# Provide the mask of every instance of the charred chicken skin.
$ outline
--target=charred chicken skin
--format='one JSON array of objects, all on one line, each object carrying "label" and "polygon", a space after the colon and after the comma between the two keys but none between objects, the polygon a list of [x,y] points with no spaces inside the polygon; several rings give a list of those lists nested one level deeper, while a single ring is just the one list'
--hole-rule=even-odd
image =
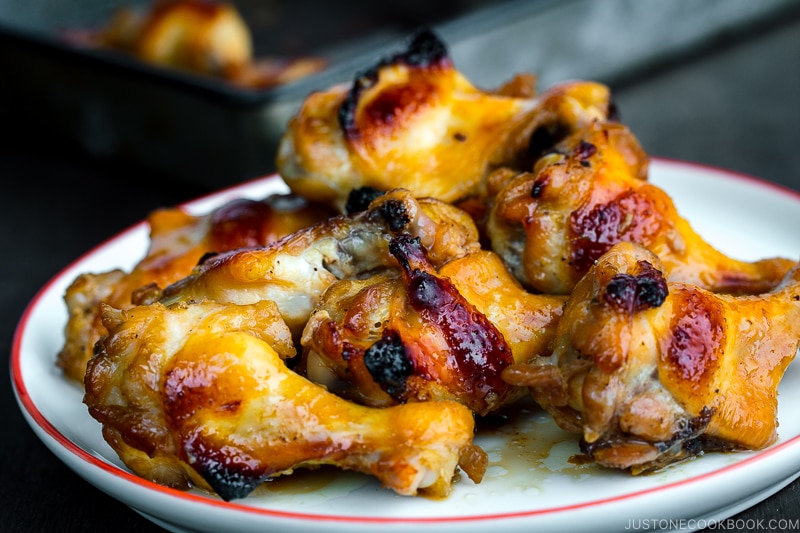
[{"label": "charred chicken skin", "polygon": [[385,406],[403,402],[453,398],[483,416],[519,398],[524,389],[509,386],[501,378],[502,370],[515,361],[525,361],[537,355],[547,355],[564,298],[535,295],[525,292],[492,252],[479,251],[451,261],[437,270],[429,261],[418,239],[401,234],[390,241],[390,251],[401,267],[400,272],[380,275],[364,280],[342,280],[328,288],[310,318],[303,334],[307,376],[366,405]]},{"label": "charred chicken skin", "polygon": [[103,424],[103,436],[129,468],[146,479],[180,489],[194,486],[213,491],[225,500],[245,497],[262,482],[297,469],[331,465],[375,476],[384,486],[402,495],[427,494],[444,497],[449,491],[459,462],[474,480],[479,481],[486,463],[483,452],[472,444],[474,416],[466,407],[451,401],[415,403],[384,409],[369,408],[345,400],[289,370],[283,360],[295,354],[290,332],[273,302],[264,301],[249,305],[228,305],[210,302],[165,306],[157,303],[121,311],[105,306],[103,320],[110,333],[98,345],[98,352],[87,367],[84,400],[91,415]]},{"label": "charred chicken skin", "polygon": [[82,382],[87,364],[96,341],[107,332],[101,321],[100,303],[106,303],[118,309],[128,309],[153,286],[165,287],[189,275],[202,257],[209,252],[221,252],[244,247],[263,246],[291,233],[327,218],[332,212],[321,206],[312,204],[294,195],[274,195],[262,200],[239,199],[230,201],[206,215],[193,216],[181,209],[164,209],[153,212],[148,218],[150,229],[150,245],[145,257],[128,273],[118,269],[100,274],[84,273],[77,277],[66,291],[65,296],[69,317],[65,330],[65,343],[57,358],[57,364],[70,379]]},{"label": "charred chicken skin", "polygon": [[533,130],[537,131],[539,141],[593,120],[603,119],[609,114],[610,94],[606,87],[598,83],[576,82],[562,85],[536,99],[533,77],[519,76],[496,91],[486,92],[475,87],[454,67],[444,44],[431,31],[422,31],[413,38],[406,50],[383,60],[358,75],[351,85],[342,84],[310,95],[289,124],[278,151],[278,171],[294,192],[342,211],[351,190],[367,186],[383,191],[398,188],[409,189],[416,197],[434,197],[449,203],[479,193],[488,170],[500,164],[512,164],[526,153]]},{"label": "charred chicken skin", "polygon": [[667,281],[660,259],[646,249],[630,243],[619,243],[596,262],[570,295],[557,329],[553,355],[510,366],[502,377],[511,384],[528,387],[534,399],[551,414],[562,428],[582,433],[581,448],[596,463],[637,473],[652,470],[707,450],[762,449],[777,440],[777,388],[787,366],[794,358],[800,343],[800,266],[796,266],[773,291],[757,296],[720,295],[690,284]]},{"label": "charred chicken skin", "polygon": [[337,280],[365,277],[390,269],[396,269],[397,265],[389,250],[390,237],[403,233],[419,238],[428,251],[428,256],[433,264],[439,265],[479,249],[477,230],[470,216],[451,205],[432,199],[416,199],[406,190],[394,190],[375,199],[366,210],[350,215],[341,215],[295,233],[267,247],[241,250],[215,255],[204,260],[191,275],[167,288],[160,297],[163,303],[209,300],[228,303],[245,304],[265,300],[274,301],[290,328],[298,337],[322,293]]},{"label": "charred chicken skin", "polygon": [[528,287],[549,294],[568,294],[594,262],[618,242],[627,241],[641,244],[659,256],[670,280],[694,284],[718,292],[754,294],[771,290],[796,262],[780,258],[748,262],[728,257],[703,240],[680,215],[671,199],[663,190],[647,180],[648,157],[625,125],[609,122],[597,122],[569,136],[555,147],[555,151],[539,159],[531,172],[518,173],[499,169],[488,181],[493,203],[486,226],[492,249],[501,255],[514,273]]}]

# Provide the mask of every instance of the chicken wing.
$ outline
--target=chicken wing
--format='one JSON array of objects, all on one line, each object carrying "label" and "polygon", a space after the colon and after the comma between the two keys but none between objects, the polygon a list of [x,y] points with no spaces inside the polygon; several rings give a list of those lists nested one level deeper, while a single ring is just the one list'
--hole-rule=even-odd
[{"label": "chicken wing", "polygon": [[473,414],[456,402],[429,402],[403,405],[387,409],[375,409],[348,402],[289,370],[283,361],[294,353],[291,335],[273,302],[264,301],[249,305],[229,305],[207,302],[167,306],[157,303],[122,311],[104,306],[104,323],[111,333],[98,344],[98,353],[89,363],[86,374],[84,400],[92,416],[103,424],[103,437],[135,473],[150,480],[184,490],[193,485],[214,492],[226,500],[246,497],[258,484],[296,469],[330,465],[374,475],[383,485],[402,495],[428,494],[442,497],[449,492],[458,463],[478,482],[485,464],[483,451],[473,445]]},{"label": "chicken wing", "polygon": [[150,64],[183,70],[222,79],[242,87],[264,89],[291,82],[320,71],[327,66],[327,61],[320,57],[309,56],[293,57],[266,56],[254,58],[251,32],[234,3],[209,0],[155,0],[148,9],[119,8],[105,27],[96,31],[67,31],[64,37],[75,43],[125,52]]},{"label": "chicken wing", "polygon": [[391,240],[390,251],[402,267],[402,272],[380,275],[364,280],[342,280],[329,287],[311,316],[303,334],[306,372],[311,379],[367,405],[384,406],[400,402],[447,398],[459,401],[481,416],[520,398],[521,389],[508,386],[500,377],[501,371],[514,361],[526,361],[537,355],[547,355],[565,298],[534,295],[524,291],[494,253],[479,251],[449,262],[437,270],[428,260],[418,240],[401,234]]},{"label": "chicken wing", "polygon": [[595,261],[619,241],[630,241],[643,245],[660,257],[670,280],[696,284],[714,291],[737,293],[758,293],[771,290],[796,262],[780,258],[747,262],[728,257],[703,240],[679,214],[672,200],[664,190],[647,181],[648,158],[630,131],[619,123],[605,122],[594,124],[573,134],[556,146],[556,151],[541,158],[531,172],[518,173],[500,170],[488,180],[494,202],[486,225],[492,249],[501,255],[514,273],[526,286],[545,293],[568,294]]},{"label": "chicken wing", "polygon": [[434,199],[414,199],[408,191],[395,189],[375,199],[366,210],[350,215],[341,215],[296,233],[268,247],[234,251],[207,258],[191,275],[167,288],[161,298],[162,303],[206,300],[242,304],[265,300],[275,301],[285,321],[298,338],[321,294],[336,280],[365,277],[390,269],[397,269],[397,264],[389,251],[389,241],[394,234],[406,233],[419,238],[428,251],[430,259],[436,266],[479,249],[477,230],[471,218],[461,210]]},{"label": "chicken wing", "polygon": [[610,96],[608,88],[598,83],[574,82],[556,88],[539,98],[534,97],[534,79],[530,76],[519,76],[498,90],[489,93],[476,88],[454,67],[444,44],[431,31],[422,31],[413,38],[405,51],[384,59],[358,75],[351,85],[342,84],[310,95],[290,122],[279,146],[277,170],[294,192],[342,211],[350,191],[362,187],[371,187],[384,191],[396,188],[409,189],[416,197],[432,197],[451,202],[478,192],[488,169],[499,164],[510,164],[525,154],[534,130],[538,132],[537,144],[565,129],[605,117],[609,114]]},{"label": "chicken wing", "polygon": [[65,298],[69,316],[65,331],[65,343],[57,357],[57,364],[70,379],[82,382],[88,361],[97,340],[107,332],[101,321],[100,303],[105,303],[120,309],[128,309],[153,286],[164,287],[189,275],[200,259],[207,253],[269,244],[286,235],[328,218],[332,213],[322,206],[311,204],[294,195],[274,195],[260,201],[243,199],[232,200],[207,215],[193,216],[180,209],[164,209],[153,212],[148,218],[150,229],[150,244],[146,255],[129,273],[118,269],[100,274],[84,273],[77,277],[66,291]]},{"label": "chicken wing", "polygon": [[248,28],[235,6],[229,3],[218,3],[201,0],[162,0],[157,2],[147,12],[127,8],[119,9],[108,25],[97,37],[100,45],[129,52],[149,63],[174,67],[221,77],[232,77],[252,61],[252,39]]},{"label": "chicken wing", "polygon": [[666,281],[659,258],[639,245],[620,243],[604,254],[574,288],[557,328],[553,354],[509,367],[502,377],[513,385],[528,386],[534,399],[551,414],[562,428],[582,433],[582,451],[599,464],[640,473],[710,450],[762,449],[777,439],[777,386],[800,345],[800,266],[796,266],[773,291],[757,296],[720,295],[690,284]]}]

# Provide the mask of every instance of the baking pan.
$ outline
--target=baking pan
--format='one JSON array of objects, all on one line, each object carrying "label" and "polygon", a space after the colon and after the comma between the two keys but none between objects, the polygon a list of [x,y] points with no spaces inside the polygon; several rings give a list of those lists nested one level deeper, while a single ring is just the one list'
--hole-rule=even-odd
[{"label": "baking pan", "polygon": [[722,0],[661,2],[628,0],[537,0],[521,1],[455,0],[440,3],[415,0],[380,2],[357,0],[323,3],[301,0],[289,2],[245,0],[235,2],[252,31],[256,57],[272,54],[319,55],[329,62],[324,71],[283,86],[264,90],[241,89],[216,79],[151,66],[119,53],[77,46],[59,37],[64,29],[99,28],[119,6],[138,3],[115,0],[6,0],[0,4],[0,111],[12,121],[27,121],[47,135],[62,139],[96,156],[122,158],[151,169],[213,189],[273,172],[277,144],[287,122],[310,92],[354,79],[354,74],[401,45],[419,25],[430,25],[445,39],[457,67],[478,86],[490,88],[523,71],[536,73],[542,86],[579,76],[609,83],[668,56],[686,52],[701,44],[792,7],[792,0]]},{"label": "baking pan", "polygon": [[[313,90],[351,79],[355,70],[373,57],[375,48],[362,43],[351,44],[347,52],[340,43],[325,43],[332,50],[340,44],[339,57],[332,54],[328,68],[314,76],[272,89],[252,90],[235,87],[221,80],[148,65],[120,53],[78,46],[59,38],[61,29],[99,28],[119,3],[84,2],[82,7],[73,2],[33,2],[6,2],[0,15],[0,65],[4,81],[0,85],[0,109],[14,120],[24,120],[43,130],[42,134],[70,142],[98,157],[117,157],[133,161],[160,172],[214,188],[271,172],[274,166],[276,144],[288,120],[305,96]],[[294,53],[314,53],[309,47],[302,49],[295,47]],[[72,4],[72,10],[63,9],[66,4]],[[392,40],[384,35],[382,43]]]}]

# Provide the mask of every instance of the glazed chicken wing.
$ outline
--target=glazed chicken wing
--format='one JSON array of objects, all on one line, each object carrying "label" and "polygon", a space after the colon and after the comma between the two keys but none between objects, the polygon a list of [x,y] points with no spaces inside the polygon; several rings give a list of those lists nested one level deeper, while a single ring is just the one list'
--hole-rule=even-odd
[{"label": "glazed chicken wing", "polygon": [[151,9],[144,11],[127,8],[120,9],[104,30],[98,36],[99,44],[112,48],[128,51],[147,62],[223,77],[232,77],[252,61],[252,39],[246,24],[233,4],[200,0],[162,0],[154,3]]},{"label": "glazed chicken wing", "polygon": [[105,28],[86,36],[69,32],[66,37],[77,42],[125,52],[150,64],[179,69],[222,79],[247,88],[267,88],[293,81],[317,72],[326,67],[327,62],[321,57],[286,57],[270,56],[254,59],[252,38],[249,28],[234,4],[212,0],[157,0],[147,9],[119,8]]},{"label": "glazed chicken wing", "polygon": [[375,199],[366,211],[336,217],[296,233],[268,247],[239,250],[207,258],[191,275],[167,288],[160,297],[163,303],[206,300],[242,304],[266,300],[274,301],[292,331],[299,336],[310,314],[324,290],[337,280],[364,277],[389,269],[396,269],[398,265],[388,250],[392,235],[404,233],[420,238],[434,264],[439,265],[479,249],[477,229],[469,216],[457,208],[433,199],[414,199],[408,191],[395,190]]},{"label": "glazed chicken wing", "polygon": [[777,386],[800,345],[800,266],[796,266],[773,291],[757,296],[720,295],[690,284],[666,281],[660,260],[645,248],[629,243],[620,243],[604,254],[575,287],[557,328],[553,354],[507,368],[503,378],[513,385],[528,386],[534,399],[554,416],[561,428],[582,433],[581,447],[587,456],[603,465],[641,473],[708,450],[761,449],[777,440]]},{"label": "glazed chicken wing", "polygon": [[670,197],[661,189],[647,180],[648,158],[630,131],[618,123],[605,122],[594,124],[570,136],[556,146],[556,151],[541,158],[531,172],[518,173],[500,169],[488,180],[494,201],[487,225],[492,249],[502,256],[514,273],[526,286],[545,293],[568,294],[595,261],[619,241],[630,241],[643,245],[660,257],[670,280],[696,284],[714,291],[736,293],[759,293],[773,288],[796,262],[779,258],[747,262],[726,256],[704,241],[680,215]]},{"label": "glazed chicken wing", "polygon": [[479,251],[451,261],[437,270],[428,260],[419,240],[402,234],[392,239],[389,248],[403,270],[362,280],[342,280],[329,287],[311,316],[303,334],[302,342],[306,349],[306,373],[312,379],[368,405],[383,406],[400,402],[447,398],[459,401],[480,415],[484,415],[519,398],[522,391],[502,381],[500,372],[514,361],[525,361],[537,355],[547,355],[564,298],[533,295],[524,291],[505,268],[498,257],[490,252]]},{"label": "glazed chicken wing", "polygon": [[476,88],[454,68],[444,44],[431,31],[421,31],[410,43],[407,50],[385,59],[358,75],[351,85],[340,85],[310,95],[289,125],[278,150],[278,171],[294,192],[342,211],[351,190],[367,186],[383,191],[398,188],[409,189],[416,197],[435,197],[449,203],[477,193],[488,170],[498,164],[510,164],[526,152],[533,130],[540,132],[537,139],[605,117],[609,114],[610,98],[608,88],[598,83],[574,82],[559,87],[535,99],[532,77],[520,76],[497,91],[487,92]]},{"label": "glazed chicken wing", "polygon": [[68,378],[81,382],[95,343],[106,331],[101,321],[100,303],[106,303],[118,309],[131,308],[139,293],[143,296],[150,286],[165,287],[187,276],[205,254],[214,251],[220,252],[239,248],[266,245],[286,235],[325,219],[333,213],[323,207],[311,204],[294,195],[274,195],[260,201],[243,199],[233,200],[206,215],[193,216],[180,209],[164,209],[153,212],[148,218],[150,229],[150,243],[146,256],[129,272],[118,270],[97,274],[85,273],[78,276],[66,291],[65,296],[69,317],[65,330],[65,343],[57,358],[57,364]]},{"label": "glazed chicken wing", "polygon": [[288,369],[282,360],[294,355],[291,335],[273,302],[264,301],[249,305],[227,305],[210,302],[179,304],[168,308],[159,303],[119,311],[104,305],[104,323],[111,333],[101,341],[97,355],[88,363],[84,400],[91,415],[103,424],[103,436],[133,471],[147,479],[181,489],[197,486],[215,492],[225,500],[245,497],[260,483],[300,468],[330,465],[374,475],[383,485],[402,495],[427,494],[444,497],[449,491],[459,461],[474,480],[479,481],[485,463],[482,451],[473,445],[473,414],[456,402],[426,402],[381,409],[363,407],[340,398]]}]

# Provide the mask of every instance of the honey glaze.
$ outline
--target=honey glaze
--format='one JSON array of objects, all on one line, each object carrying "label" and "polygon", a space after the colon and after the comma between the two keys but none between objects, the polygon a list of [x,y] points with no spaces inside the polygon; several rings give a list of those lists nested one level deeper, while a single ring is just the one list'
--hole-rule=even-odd
[{"label": "honey glaze", "polygon": [[597,474],[601,469],[596,464],[580,461],[581,454],[578,444],[579,436],[560,429],[548,414],[529,401],[524,401],[510,407],[507,412],[479,424],[475,441],[487,452],[489,463],[481,485],[504,487],[504,491],[511,487],[533,495],[542,492],[555,478],[566,479],[577,482]]},{"label": "honey glaze", "polygon": [[279,494],[285,497],[315,495],[340,495],[360,488],[369,483],[371,478],[367,475],[356,472],[345,471],[333,466],[323,465],[317,468],[306,468],[296,469],[292,473],[275,477],[263,483],[252,492],[253,496],[268,497]]},{"label": "honey glaze", "polygon": [[[479,485],[474,485],[466,476],[457,474],[453,493],[445,499],[461,498],[465,501],[485,495],[506,492],[510,489],[533,496],[543,494],[554,481],[580,482],[605,470],[593,463],[583,461],[578,445],[579,436],[560,429],[549,415],[529,400],[525,399],[512,405],[496,414],[478,419],[475,443],[486,451],[489,461],[485,476]],[[324,503],[328,498],[335,498],[373,486],[375,491],[384,492],[368,475],[343,470],[329,465],[323,465],[317,468],[303,468],[286,475],[276,477],[263,483],[253,491],[252,496],[270,501],[277,497],[284,503],[306,507]],[[436,499],[425,497],[428,501]]]}]

